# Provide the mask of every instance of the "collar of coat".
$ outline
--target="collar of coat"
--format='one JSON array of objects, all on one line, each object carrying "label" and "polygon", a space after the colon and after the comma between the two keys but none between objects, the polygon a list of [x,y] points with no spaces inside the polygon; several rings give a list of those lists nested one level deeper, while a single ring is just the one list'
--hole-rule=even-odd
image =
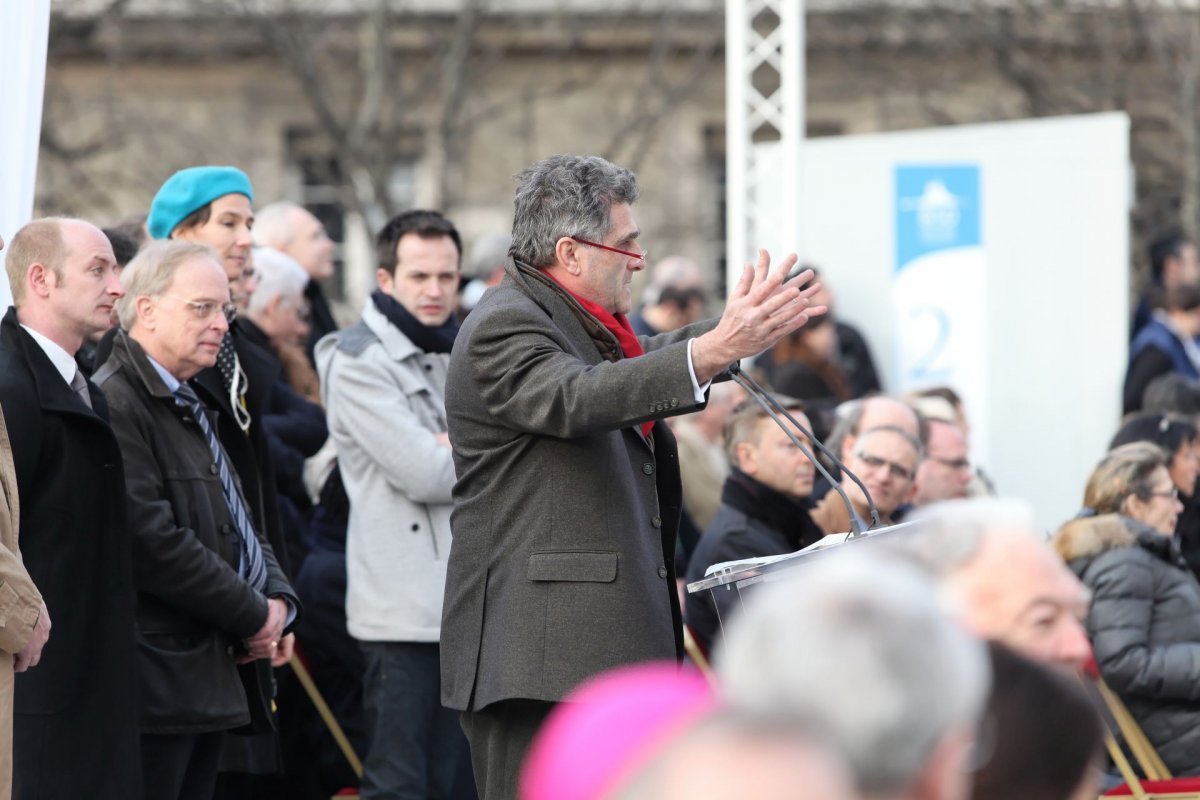
[{"label": "collar of coat", "polygon": [[553,300],[560,301],[578,322],[596,347],[601,357],[608,361],[615,362],[623,359],[623,351],[615,335],[598,320],[584,309],[573,296],[541,270],[514,259],[505,266],[507,276],[518,288],[541,305],[550,316],[554,317]]},{"label": "collar of coat", "polygon": [[421,350],[380,312],[368,296],[361,317],[361,323],[381,344],[388,357],[396,362],[424,354]]},{"label": "collar of coat", "polygon": [[1080,518],[1067,523],[1056,535],[1051,545],[1065,561],[1099,555],[1107,551],[1138,546],[1165,561],[1173,563],[1181,563],[1181,556],[1175,536],[1167,536],[1132,518],[1116,514],[1103,514],[1098,516]]},{"label": "collar of coat", "polygon": [[99,416],[107,422],[107,406],[102,397],[98,398],[92,393],[94,409],[90,410],[80,402],[78,397],[42,348],[20,324],[15,307],[10,306],[2,321],[2,334],[8,347],[22,358],[31,377],[39,405],[43,410],[86,417]]},{"label": "collar of coat", "polygon": [[118,327],[112,342],[112,351],[108,361],[98,371],[96,377],[102,382],[107,375],[115,372],[118,367],[125,367],[138,377],[150,395],[157,398],[169,400],[174,404],[175,398],[151,363],[143,348],[123,327]]}]

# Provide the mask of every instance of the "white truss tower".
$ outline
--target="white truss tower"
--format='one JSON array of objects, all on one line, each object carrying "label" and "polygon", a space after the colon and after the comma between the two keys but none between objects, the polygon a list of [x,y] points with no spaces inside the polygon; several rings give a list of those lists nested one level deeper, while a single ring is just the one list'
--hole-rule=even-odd
[{"label": "white truss tower", "polygon": [[[802,151],[805,133],[805,57],[804,0],[726,0],[726,116],[727,278],[730,289],[736,282],[746,261],[752,261],[763,242],[784,243],[785,252],[771,252],[774,260],[793,250],[803,253],[800,202]],[[763,175],[761,148],[778,150],[779,169],[770,171],[769,182],[755,177]],[[767,217],[781,221],[782,230],[755,230],[764,208],[772,208]]]}]

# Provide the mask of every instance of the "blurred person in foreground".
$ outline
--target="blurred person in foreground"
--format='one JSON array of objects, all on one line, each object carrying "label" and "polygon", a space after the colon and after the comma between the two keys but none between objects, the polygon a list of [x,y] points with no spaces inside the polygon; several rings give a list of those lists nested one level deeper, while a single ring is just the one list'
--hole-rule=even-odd
[{"label": "blurred person in foreground", "polygon": [[1095,800],[1101,792],[1105,729],[1092,701],[1076,678],[1037,663],[994,641],[988,644],[992,676],[992,685],[982,727],[978,769],[974,773],[970,800]]},{"label": "blurred person in foreground", "polygon": [[272,703],[271,687],[242,681],[237,665],[257,661],[269,664],[300,607],[262,532],[213,429],[213,420],[188,381],[213,364],[227,329],[228,282],[211,249],[196,244],[159,242],[146,246],[122,275],[127,292],[118,306],[121,323],[109,357],[95,376],[111,402],[113,426],[124,462],[137,594],[138,680],[142,729],[143,789],[146,799],[211,798],[216,784],[223,733],[249,724],[252,706]]},{"label": "blurred person in foreground", "polygon": [[849,800],[853,796],[846,766],[831,750],[806,733],[802,725],[774,719],[764,719],[724,707],[708,680],[671,662],[653,662],[614,669],[583,683],[553,712],[537,736],[521,773],[520,800],[701,800],[740,796],[760,800]]},{"label": "blurred person in foreground", "polygon": [[[723,431],[726,448],[733,470],[721,489],[721,503],[711,525],[706,529],[690,561],[687,582],[699,581],[713,564],[742,559],[790,553],[822,540],[824,534],[809,515],[809,500],[815,469],[812,462],[754,399],[746,399],[731,415]],[[737,592],[727,591],[703,592],[685,596],[685,620],[703,651],[708,654],[740,604]],[[805,427],[809,426],[803,403],[795,399],[777,396],[777,401]],[[808,436],[785,420],[791,433],[812,449]]]},{"label": "blurred person in foreground", "polygon": [[726,800],[731,797],[752,800],[857,800],[852,778],[842,759],[799,726],[791,726],[730,712],[704,719],[675,738],[622,788],[611,795],[611,800]]},{"label": "blurred person in foreground", "polygon": [[323,224],[318,218],[302,206],[286,201],[278,201],[264,207],[258,211],[252,236],[255,244],[275,250],[291,258],[304,270],[306,277],[303,294],[308,310],[309,330],[302,345],[314,367],[313,355],[316,343],[323,337],[337,330],[338,326],[321,284],[334,276],[333,254],[335,245],[329,237]]},{"label": "blurred person in foreground", "polygon": [[1037,533],[1032,510],[1026,503],[1011,500],[971,499],[934,504],[912,515],[918,529],[879,542],[889,548],[894,546],[932,572],[951,613],[981,638],[997,641],[1037,661],[1077,671],[1091,654],[1082,622],[1087,612],[1090,594]]},{"label": "blurred person in foreground", "polygon": [[1097,666],[1107,685],[1122,698],[1171,772],[1176,775],[1200,775],[1200,657],[1200,584],[1182,559],[1173,533],[1180,504],[1161,449],[1147,443],[1133,443],[1116,448],[1103,458],[1089,478],[1085,493],[1085,513],[1096,512],[1064,524],[1054,539],[1055,549],[1094,594],[1086,622]]},{"label": "blurred person in foreground", "polygon": [[635,337],[626,316],[631,306],[630,281],[646,265],[632,206],[640,193],[633,173],[597,157],[553,156],[522,172],[515,199],[512,257],[503,283],[486,294],[464,323],[450,359],[445,405],[457,477],[442,629],[443,702],[462,713],[481,796],[489,800],[513,797],[519,762],[535,730],[557,702],[585,678],[622,663],[682,657],[682,632],[674,562],[681,493],[675,439],[661,419],[703,408],[710,382],[737,360],[760,351],[821,312],[799,288],[809,275],[786,281],[794,255],[772,270],[765,251],[736,285],[721,317],[657,337]]},{"label": "blurred person in foreground", "polygon": [[768,718],[795,721],[845,760],[863,797],[895,800],[961,800],[968,796],[971,761],[989,684],[985,647],[945,614],[934,587],[922,571],[881,549],[849,544],[796,565],[791,574],[758,589],[726,634],[714,662],[723,699],[733,708]]},{"label": "blurred person in foreground", "polygon": [[[891,524],[895,513],[905,504],[910,496],[917,470],[924,456],[921,442],[906,430],[895,426],[887,425],[866,430],[854,438],[854,448],[846,462],[848,469],[864,483],[884,525]],[[846,533],[851,529],[851,512],[869,526],[871,519],[867,497],[855,482],[843,472],[841,486],[850,500],[850,509],[837,491],[828,491],[812,510],[811,517],[826,534]]]},{"label": "blurred person in foreground", "polygon": [[5,265],[14,303],[0,324],[0,404],[7,424],[15,468],[24,566],[43,597],[39,627],[53,621],[53,636],[45,644],[37,670],[20,673],[15,680],[13,790],[19,800],[47,797],[123,798],[137,795],[140,777],[134,627],[134,580],[120,448],[110,426],[109,407],[102,392],[85,376],[73,358],[86,339],[109,327],[112,308],[123,293],[111,244],[97,227],[78,219],[50,218],[32,221],[20,229],[9,244]]}]

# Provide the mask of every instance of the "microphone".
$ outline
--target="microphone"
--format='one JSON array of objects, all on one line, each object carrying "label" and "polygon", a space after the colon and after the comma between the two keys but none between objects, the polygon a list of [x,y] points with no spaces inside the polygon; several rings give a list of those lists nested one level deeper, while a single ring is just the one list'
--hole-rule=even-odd
[{"label": "microphone", "polygon": [[848,512],[850,520],[850,540],[864,534],[863,523],[844,490],[823,465],[780,419],[780,413],[798,429],[843,472],[851,478],[862,491],[868,505],[871,521],[870,530],[880,527],[882,522],[872,496],[863,483],[840,459],[814,436],[812,432],[802,425],[768,392],[752,378],[743,372],[735,361],[725,372],[753,398],[784,431],[792,442],[805,454],[840,497]]}]

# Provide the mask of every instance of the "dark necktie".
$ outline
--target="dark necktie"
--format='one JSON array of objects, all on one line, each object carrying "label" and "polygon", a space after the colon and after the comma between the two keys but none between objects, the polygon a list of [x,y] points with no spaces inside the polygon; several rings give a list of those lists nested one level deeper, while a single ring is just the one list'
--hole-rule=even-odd
[{"label": "dark necktie", "polygon": [[85,404],[92,409],[92,403],[86,379],[81,370],[77,369],[71,383],[71,387]]},{"label": "dark necktie", "polygon": [[238,573],[256,590],[265,593],[267,578],[263,552],[244,501],[235,484],[233,474],[227,463],[224,452],[208,419],[204,407],[196,394],[188,384],[182,382],[174,393],[177,401],[189,408],[193,417],[203,432],[219,474],[225,499],[232,519],[241,539]]}]

